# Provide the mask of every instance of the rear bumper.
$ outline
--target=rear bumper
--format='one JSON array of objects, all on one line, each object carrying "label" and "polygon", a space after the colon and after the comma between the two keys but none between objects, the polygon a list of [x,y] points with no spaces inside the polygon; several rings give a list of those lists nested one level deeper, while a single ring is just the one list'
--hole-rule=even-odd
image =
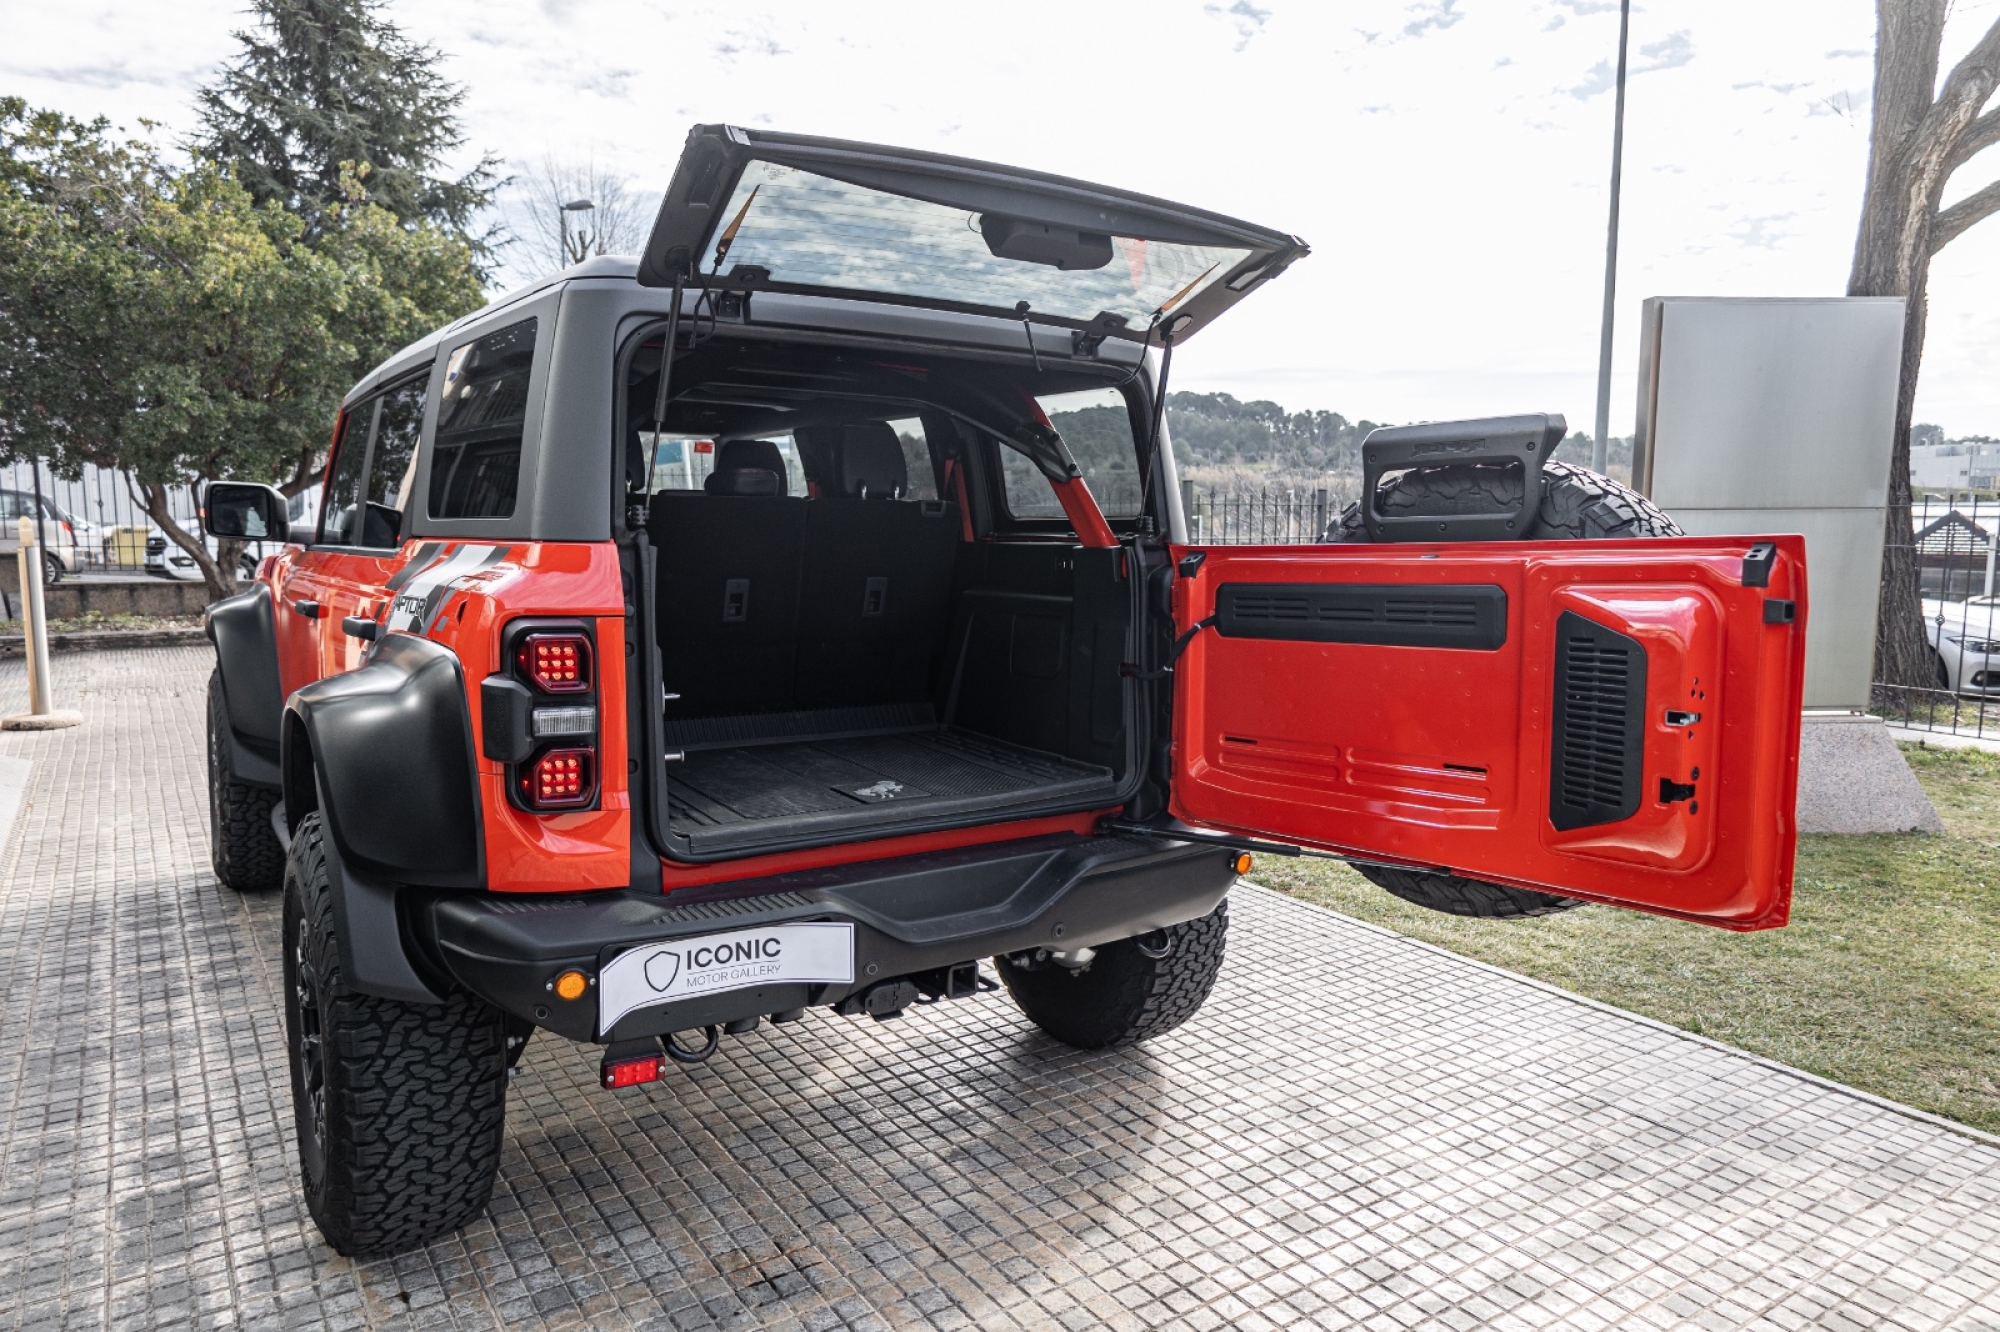
[{"label": "rear bumper", "polygon": [[[1021,949],[1095,946],[1207,915],[1235,881],[1230,849],[1129,837],[1060,835],[658,894],[629,890],[556,897],[486,894],[443,897],[428,904],[413,923],[434,960],[462,984],[509,1013],[574,1040],[626,1040],[838,1001],[885,981]],[[599,1032],[595,983],[577,1000],[565,1002],[552,992],[553,978],[572,968],[594,978],[611,959],[630,947],[773,924],[812,921],[850,922],[855,940],[854,983],[765,985],[640,1009]]]}]

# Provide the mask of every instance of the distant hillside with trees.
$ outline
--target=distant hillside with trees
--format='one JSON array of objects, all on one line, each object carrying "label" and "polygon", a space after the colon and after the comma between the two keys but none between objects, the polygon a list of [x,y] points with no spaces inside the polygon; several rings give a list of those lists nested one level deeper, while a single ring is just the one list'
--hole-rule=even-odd
[{"label": "distant hillside with trees", "polygon": [[[1352,420],[1332,410],[1289,411],[1269,400],[1242,401],[1227,393],[1178,392],[1168,395],[1168,421],[1180,474],[1206,492],[1238,492],[1271,487],[1308,492],[1324,487],[1344,503],[1359,493],[1362,442],[1379,423],[1365,419]],[[1613,437],[1609,442],[1607,471],[1617,479],[1630,481],[1632,439]],[[1586,466],[1591,462],[1591,438],[1578,431],[1566,438],[1553,457]]]}]

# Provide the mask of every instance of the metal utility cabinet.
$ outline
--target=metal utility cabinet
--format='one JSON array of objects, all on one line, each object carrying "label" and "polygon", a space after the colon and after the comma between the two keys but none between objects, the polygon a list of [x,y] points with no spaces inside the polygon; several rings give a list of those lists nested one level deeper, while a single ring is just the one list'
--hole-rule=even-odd
[{"label": "metal utility cabinet", "polygon": [[1694,535],[1797,531],[1806,537],[1811,580],[1805,695],[1807,708],[1866,708],[1869,698],[1904,306],[1901,298],[1764,299],[1657,297],[1644,301],[1634,457],[1634,484]]}]

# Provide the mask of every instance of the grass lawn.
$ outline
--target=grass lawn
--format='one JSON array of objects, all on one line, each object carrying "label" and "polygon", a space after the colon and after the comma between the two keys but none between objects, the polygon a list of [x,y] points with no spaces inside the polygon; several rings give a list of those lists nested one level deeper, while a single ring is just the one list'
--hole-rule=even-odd
[{"label": "grass lawn", "polygon": [[1809,836],[1801,838],[1791,925],[1745,935],[1594,905],[1530,921],[1488,921],[1448,917],[1400,902],[1340,862],[1262,857],[1251,877],[1257,882],[1381,926],[1989,1131],[2000,1131],[2000,754],[1905,747],[1905,753],[1944,820],[1946,835]]}]

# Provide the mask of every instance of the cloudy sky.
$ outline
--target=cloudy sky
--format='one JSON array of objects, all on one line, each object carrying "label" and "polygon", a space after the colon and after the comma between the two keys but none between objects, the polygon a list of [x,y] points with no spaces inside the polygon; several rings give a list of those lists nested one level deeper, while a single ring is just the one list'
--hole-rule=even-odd
[{"label": "cloudy sky", "polygon": [[[849,0],[715,4],[644,0],[483,0],[478,5],[402,2],[388,11],[409,33],[442,49],[449,74],[466,86],[467,158],[488,150],[526,170],[547,157],[593,159],[651,194],[663,186],[690,123],[725,121],[916,146],[1028,165],[1185,200],[1300,234],[1315,254],[1195,341],[1176,359],[1176,384],[1391,421],[1553,409],[1588,429],[1594,404],[1617,0],[1017,0],[1004,4],[896,4]],[[1844,288],[1864,172],[1873,26],[1870,0],[1654,0],[1634,6],[1613,433],[1631,430],[1638,302],[1647,295],[1838,295]],[[73,113],[186,130],[192,90],[232,53],[243,0],[1,2],[0,89]],[[1959,238],[1933,266],[1931,327],[1918,416],[1958,433],[2000,434],[2000,219]],[[2000,0],[1956,0],[1947,56],[2000,16]],[[2000,172],[2000,149],[1981,168],[1952,192],[1963,195]]]}]

